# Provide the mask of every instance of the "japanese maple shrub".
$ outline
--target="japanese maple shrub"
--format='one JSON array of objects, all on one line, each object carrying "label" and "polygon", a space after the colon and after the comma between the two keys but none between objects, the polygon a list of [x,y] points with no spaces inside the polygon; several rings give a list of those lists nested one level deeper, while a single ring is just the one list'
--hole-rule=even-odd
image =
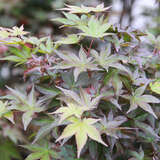
[{"label": "japanese maple shrub", "polygon": [[[17,147],[20,143],[25,152],[26,156],[26,160],[76,160],[75,154],[77,150],[77,158],[84,160],[119,160],[123,159],[127,160],[147,160],[151,159],[158,160],[160,149],[159,137],[160,129],[160,102],[159,98],[160,90],[160,74],[159,70],[160,66],[160,60],[158,48],[160,44],[152,34],[148,33],[148,42],[141,42],[141,36],[147,36],[147,34],[132,28],[122,28],[117,25],[110,23],[109,18],[110,8],[101,4],[95,7],[80,6],[82,7],[66,5],[66,8],[62,8],[63,17],[51,19],[57,25],[63,24],[59,28],[68,28],[68,33],[66,37],[62,37],[53,41],[51,37],[44,37],[40,38],[29,36],[29,32],[24,31],[23,26],[10,28],[0,28],[0,40],[2,44],[7,46],[8,50],[5,55],[1,60],[2,62],[9,61],[24,69],[24,74],[22,77],[24,80],[23,90],[18,88],[14,89],[7,86],[8,92],[5,96],[1,96],[0,107],[1,126],[8,126],[1,129],[4,136],[9,137],[14,142]],[[21,159],[21,156],[16,156],[10,155],[11,158]],[[17,118],[17,114],[21,116],[21,119]],[[22,129],[21,121],[24,124]]]}]

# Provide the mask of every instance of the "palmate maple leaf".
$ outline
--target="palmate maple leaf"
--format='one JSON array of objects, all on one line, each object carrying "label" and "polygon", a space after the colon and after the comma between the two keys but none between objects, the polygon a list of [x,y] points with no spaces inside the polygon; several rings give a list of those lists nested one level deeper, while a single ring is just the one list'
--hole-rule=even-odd
[{"label": "palmate maple leaf", "polygon": [[27,94],[26,96],[26,94],[19,91],[18,90],[7,87],[10,90],[11,94],[12,95],[7,96],[6,99],[12,100],[10,101],[10,105],[9,109],[14,110],[16,110],[24,112],[22,116],[22,120],[24,127],[24,129],[25,131],[32,120],[35,113],[39,113],[43,111],[44,111],[44,107],[42,107],[43,101],[45,100],[36,100],[35,91],[33,86],[31,91],[28,96]]},{"label": "palmate maple leaf", "polygon": [[103,117],[101,121],[102,127],[102,133],[103,133],[110,136],[115,138],[119,138],[117,134],[118,131],[124,129],[130,129],[132,128],[124,127],[120,127],[120,125],[126,121],[127,121],[126,117],[122,116],[118,116],[114,118],[113,115],[112,111],[110,112],[109,113],[107,119],[106,116]]},{"label": "palmate maple leaf", "polygon": [[76,118],[72,118],[71,120],[70,118],[71,124],[67,125],[67,126],[63,131],[61,135],[57,140],[58,141],[59,141],[66,138],[72,137],[74,134],[76,138],[77,150],[77,156],[79,159],[81,151],[86,143],[88,138],[89,137],[94,140],[106,146],[107,146],[103,141],[101,138],[99,131],[92,125],[100,120],[97,119],[89,118],[80,119]]},{"label": "palmate maple leaf", "polygon": [[73,115],[79,118],[80,118],[84,111],[85,111],[83,107],[80,106],[72,100],[68,100],[67,105],[68,106],[61,107],[54,112],[54,114],[58,114],[62,115],[59,117],[61,117],[59,123],[60,123],[67,118]]},{"label": "palmate maple leaf", "polygon": [[79,95],[75,92],[58,87],[63,92],[65,96],[61,96],[59,99],[65,102],[66,106],[62,106],[54,112],[52,113],[56,114],[60,114],[60,119],[59,123],[60,123],[64,120],[72,116],[74,116],[78,118],[81,118],[82,114],[86,111],[88,111],[96,108],[100,99],[102,98],[102,95],[96,96],[98,97],[93,97],[84,90],[85,89],[80,88],[80,93]]},{"label": "palmate maple leaf", "polygon": [[144,91],[145,91],[146,85],[143,86],[138,88],[137,88],[134,93],[131,94],[133,95],[123,95],[122,97],[129,100],[130,102],[130,107],[128,111],[126,112],[128,113],[136,109],[137,109],[138,106],[142,108],[144,110],[150,113],[151,114],[157,119],[157,117],[153,110],[152,111],[152,107],[148,104],[151,103],[160,103],[160,100],[157,98],[151,95],[143,95]]},{"label": "palmate maple leaf", "polygon": [[98,38],[103,38],[104,36],[113,35],[115,34],[111,33],[106,33],[106,32],[111,26],[111,24],[107,22],[103,19],[103,16],[99,19],[94,16],[91,16],[86,25],[82,24],[77,25],[76,28],[80,29],[82,32],[83,33],[79,33],[79,35],[91,37]]},{"label": "palmate maple leaf", "polygon": [[[80,87],[80,92],[78,95],[76,92],[69,90],[58,87],[56,88],[58,88],[62,91],[67,98],[71,99],[80,106],[84,108],[84,110],[88,110],[95,109],[97,106],[100,100],[104,95],[94,96],[96,97],[94,97],[87,93],[87,91],[81,88]],[[69,102],[65,100],[68,100],[64,97],[59,98],[66,103]]]},{"label": "palmate maple leaf", "polygon": [[104,3],[100,4],[95,7],[89,7],[82,5],[81,6],[81,7],[69,5],[66,4],[65,6],[69,8],[64,8],[58,10],[69,11],[70,13],[74,13],[75,14],[76,13],[87,14],[91,12],[104,12],[110,9],[111,7],[112,6],[106,7],[104,7]]},{"label": "palmate maple leaf", "polygon": [[88,70],[100,70],[94,62],[92,57],[87,57],[87,56],[82,47],[81,48],[79,52],[79,55],[78,56],[72,53],[66,54],[61,53],[55,50],[55,52],[62,60],[63,58],[63,61],[59,63],[55,66],[54,65],[53,69],[67,69],[74,68],[74,78],[76,82],[80,73],[85,72]]},{"label": "palmate maple leaf", "polygon": [[105,49],[107,50],[104,50],[99,53],[95,50],[91,50],[91,53],[94,58],[95,56],[95,61],[103,68],[104,68],[107,72],[110,67],[115,68],[119,70],[127,72],[129,75],[133,75],[132,74],[130,71],[130,70],[120,63],[120,60],[122,60],[126,59],[126,57],[121,55],[111,55],[111,47],[109,44],[107,48]]},{"label": "palmate maple leaf", "polygon": [[60,156],[54,151],[56,150],[53,150],[51,145],[50,144],[46,144],[44,141],[43,146],[41,145],[22,145],[23,148],[27,149],[32,152],[32,153],[25,158],[25,160],[51,160],[51,158],[58,159],[60,159]]}]

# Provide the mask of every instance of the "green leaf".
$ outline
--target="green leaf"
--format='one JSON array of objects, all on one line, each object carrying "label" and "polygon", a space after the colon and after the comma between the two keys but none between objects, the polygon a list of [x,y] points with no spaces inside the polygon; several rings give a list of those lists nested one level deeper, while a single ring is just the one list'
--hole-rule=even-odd
[{"label": "green leaf", "polygon": [[22,58],[15,56],[6,56],[8,57],[0,58],[0,60],[6,60],[14,62],[17,62],[24,63],[26,60]]},{"label": "green leaf", "polygon": [[118,136],[118,132],[121,130],[130,129],[132,128],[126,127],[121,127],[119,126],[128,120],[123,116],[118,116],[115,118],[113,118],[113,113],[111,112],[109,112],[107,119],[106,119],[105,115],[104,117],[101,121],[102,129],[102,133],[104,133],[109,136],[116,138],[116,139],[119,138]]},{"label": "green leaf", "polygon": [[56,21],[62,23],[66,25],[75,25],[75,23],[65,18],[54,18],[56,19],[51,19],[52,21]]},{"label": "green leaf", "polygon": [[[45,109],[41,107],[43,103],[44,100],[36,100],[35,91],[34,92],[34,87],[32,87],[32,89],[28,96],[27,97],[26,93],[23,93],[17,90],[7,87],[11,92],[11,95],[15,96],[11,100],[10,102],[11,106],[10,108],[13,109],[24,112],[22,116],[22,121],[24,126],[24,130],[26,130],[34,115],[36,113],[42,112]],[[11,96],[10,98],[12,98]]]},{"label": "green leaf", "polygon": [[31,58],[31,49],[28,47],[24,45],[21,45],[21,49],[14,47],[9,47],[9,52],[10,50],[11,54],[15,54],[13,55],[7,56],[3,58],[0,59],[1,60],[6,60],[14,62],[18,62],[16,63],[21,64],[26,63],[29,58]]},{"label": "green leaf", "polygon": [[41,93],[45,95],[44,98],[44,99],[48,100],[46,99],[51,99],[55,97],[61,93],[57,88],[44,86],[40,85],[35,87],[37,88],[36,89]]},{"label": "green leaf", "polygon": [[43,138],[53,130],[53,128],[57,127],[58,126],[64,125],[65,123],[65,122],[60,124],[59,122],[58,124],[59,120],[60,119],[53,121],[49,122],[41,127],[38,131],[33,142],[32,141],[33,144],[38,141],[38,140]]},{"label": "green leaf", "polygon": [[137,160],[144,160],[144,152],[141,147],[139,150],[139,153],[135,151],[131,151],[129,152],[131,156],[135,157],[136,159]]},{"label": "green leaf", "polygon": [[0,159],[3,160],[12,160],[10,159],[22,160],[22,159],[19,152],[14,144],[10,141],[3,138],[4,139],[0,139]]},{"label": "green leaf", "polygon": [[111,45],[108,45],[106,49],[101,51],[99,54],[96,50],[91,50],[91,53],[94,58],[95,58],[96,63],[106,70],[108,73],[108,71],[110,67],[115,68],[121,71],[123,71],[127,73],[129,74],[127,75],[131,75],[131,73],[129,69],[121,64],[120,61],[121,60],[125,59],[127,57],[123,56],[115,55],[111,55]]},{"label": "green leaf", "polygon": [[120,95],[120,92],[123,86],[122,82],[118,74],[119,73],[114,73],[113,77],[112,78],[112,84],[115,91],[115,93],[117,96]]},{"label": "green leaf", "polygon": [[144,86],[137,88],[133,94],[132,92],[132,96],[127,95],[121,96],[124,98],[130,100],[130,107],[127,113],[128,113],[134,110],[139,106],[140,107],[144,110],[150,113],[151,114],[157,119],[157,117],[153,110],[152,111],[152,107],[147,103],[160,103],[160,100],[153,96],[149,95],[141,95],[144,93],[146,86],[145,84]]},{"label": "green leaf", "polygon": [[100,70],[97,66],[97,65],[93,63],[93,60],[90,56],[89,59],[84,51],[84,50],[81,46],[80,52],[79,50],[79,54],[78,56],[72,53],[66,54],[61,53],[55,50],[55,53],[62,59],[64,60],[62,62],[57,64],[57,65],[52,68],[55,69],[67,69],[74,68],[74,77],[76,82],[80,73],[85,72],[88,70]]},{"label": "green leaf", "polygon": [[26,130],[28,126],[32,119],[32,117],[34,113],[34,111],[28,111],[24,113],[22,117],[22,121],[24,126],[24,130]]},{"label": "green leaf", "polygon": [[16,144],[18,144],[18,142],[26,142],[25,136],[22,134],[21,130],[19,130],[15,125],[14,127],[9,125],[8,125],[4,127],[3,128],[3,135],[6,135],[4,136],[10,138],[10,140]]},{"label": "green leaf", "polygon": [[37,153],[33,153],[28,156],[25,160],[36,160],[40,159],[43,155],[43,153],[41,152],[35,152]]},{"label": "green leaf", "polygon": [[137,127],[138,127],[143,130],[146,136],[149,137],[155,141],[159,141],[160,139],[160,138],[153,128],[149,125],[145,123],[137,121],[135,121],[136,128]]},{"label": "green leaf", "polygon": [[108,85],[107,84],[111,78],[114,74],[114,73],[118,71],[115,70],[109,70],[111,71],[107,72],[105,77],[104,78],[104,85]]},{"label": "green leaf", "polygon": [[25,160],[40,160],[38,159],[43,160],[49,160],[52,158],[50,157],[55,158],[60,158],[56,152],[52,149],[51,150],[51,146],[49,145],[41,145],[43,146],[35,145],[24,145],[21,147],[23,147],[34,153],[32,153],[28,156],[27,157]]},{"label": "green leaf", "polygon": [[103,19],[104,18],[98,19],[94,16],[90,16],[92,17],[90,18],[87,25],[77,25],[76,27],[82,31],[84,33],[79,33],[79,35],[87,36],[90,37],[99,38],[103,38],[104,36],[113,35],[115,34],[111,33],[106,33],[106,32],[111,26],[111,24],[110,23],[106,23]]},{"label": "green leaf", "polygon": [[74,44],[79,42],[81,38],[79,38],[81,37],[76,35],[76,34],[71,34],[66,37],[62,38],[54,43],[59,45],[63,44]]}]

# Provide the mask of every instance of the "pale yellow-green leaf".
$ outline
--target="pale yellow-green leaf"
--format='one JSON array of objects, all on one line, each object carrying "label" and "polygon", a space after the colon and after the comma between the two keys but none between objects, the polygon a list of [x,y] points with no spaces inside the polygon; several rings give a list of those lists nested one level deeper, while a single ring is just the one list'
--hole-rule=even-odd
[{"label": "pale yellow-green leaf", "polygon": [[69,11],[71,13],[81,13],[82,15],[82,13],[86,14],[92,12],[103,12],[108,10],[112,7],[104,7],[104,6],[103,2],[102,4],[100,4],[95,7],[89,7],[82,5],[79,7],[78,6],[66,5],[68,8],[63,8],[59,10]]},{"label": "pale yellow-green leaf", "polygon": [[24,126],[24,130],[26,130],[28,126],[32,119],[33,113],[35,112],[29,111],[27,112],[25,112],[22,117],[22,121]]},{"label": "pale yellow-green leaf", "polygon": [[[0,38],[4,39],[2,38],[8,38],[10,34],[9,33],[8,31],[4,30],[0,30]],[[0,39],[0,41],[1,41],[1,40]]]},{"label": "pale yellow-green leaf", "polygon": [[10,121],[14,124],[15,123],[14,120],[14,116],[12,111],[10,111],[6,113],[5,112],[4,117]]},{"label": "pale yellow-green leaf", "polygon": [[86,111],[91,110],[96,108],[100,100],[103,96],[104,95],[94,96],[94,97],[87,93],[86,90],[85,90],[81,88],[80,89],[80,94],[77,94],[76,92],[69,90],[58,87],[64,94],[66,96],[61,96],[63,97],[59,98],[67,104],[71,102],[78,104],[79,106],[83,108],[83,111]]},{"label": "pale yellow-green leaf", "polygon": [[8,104],[7,100],[6,102],[4,102],[0,101],[0,117],[3,117],[7,119],[13,123],[14,123],[14,117],[13,113],[9,107]]},{"label": "pale yellow-green leaf", "polygon": [[150,83],[149,85],[152,91],[158,94],[160,94],[160,82],[158,81],[154,83]]},{"label": "pale yellow-green leaf", "polygon": [[78,156],[79,157],[80,157],[80,153],[87,141],[87,135],[85,131],[86,130],[79,130],[80,134],[76,134],[75,136],[76,138],[76,142],[78,150],[77,154]]},{"label": "pale yellow-green leaf", "polygon": [[69,138],[74,135],[76,136],[77,152],[77,157],[79,158],[81,151],[86,143],[87,139],[87,137],[89,137],[94,140],[106,146],[107,146],[103,141],[101,138],[99,131],[92,125],[98,121],[99,120],[90,118],[86,119],[87,118],[82,119],[78,119],[74,118],[76,119],[72,119],[72,123],[67,126],[64,130],[61,135],[57,140],[58,141],[62,139]]},{"label": "pale yellow-green leaf", "polygon": [[84,109],[79,105],[73,101],[70,101],[68,102],[66,107],[62,107],[55,111],[54,114],[61,114],[60,122],[58,123],[60,123],[67,118],[73,115],[77,117],[78,118],[80,118],[84,111]]}]

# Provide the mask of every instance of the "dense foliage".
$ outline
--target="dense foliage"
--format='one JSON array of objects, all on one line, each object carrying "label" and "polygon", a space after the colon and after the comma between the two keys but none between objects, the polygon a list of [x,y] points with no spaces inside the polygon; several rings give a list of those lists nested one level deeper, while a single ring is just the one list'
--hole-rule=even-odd
[{"label": "dense foliage", "polygon": [[[68,34],[62,38],[55,40],[48,36],[39,38],[31,36],[29,32],[24,31],[24,27],[0,28],[0,43],[7,46],[5,54],[1,61],[8,61],[23,69],[23,79],[26,85],[25,88],[13,88],[6,86],[8,90],[7,94],[0,97],[0,112],[2,131],[3,136],[8,137],[8,141],[3,142],[0,138],[0,144],[3,143],[3,148],[0,147],[0,150],[4,150],[2,155],[0,155],[0,159],[9,160],[12,158],[17,159],[23,159],[17,149],[25,148],[25,152],[26,160],[93,160],[120,160],[124,159],[133,160],[159,160],[160,145],[159,141],[160,125],[159,121],[160,115],[159,101],[160,87],[160,74],[159,70],[160,38],[156,37],[150,33],[146,33],[130,28],[122,28],[118,25],[112,24],[108,21],[108,13],[110,8],[101,4],[96,7],[78,6],[67,5],[62,9],[63,17],[51,19],[59,25],[61,24],[60,29],[68,29]],[[141,40],[141,37],[146,37],[147,40]],[[10,151],[4,148],[11,148]]]}]

